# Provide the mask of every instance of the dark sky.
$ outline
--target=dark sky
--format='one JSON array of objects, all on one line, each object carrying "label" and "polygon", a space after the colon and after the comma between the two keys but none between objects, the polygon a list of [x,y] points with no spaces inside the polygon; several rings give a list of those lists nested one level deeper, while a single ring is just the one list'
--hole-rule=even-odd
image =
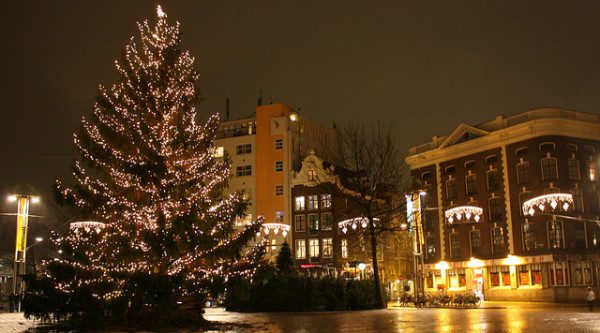
[{"label": "dark sky", "polygon": [[[449,133],[460,123],[477,124],[501,114],[514,114],[540,107],[557,107],[590,112],[600,112],[600,1],[322,1],[165,1],[163,7],[170,19],[182,22],[184,46],[196,57],[196,65],[201,74],[200,85],[206,101],[201,106],[203,114],[223,112],[226,98],[231,98],[232,118],[249,116],[255,107],[259,89],[294,108],[301,108],[301,113],[323,124],[385,120],[399,133],[405,148],[430,140],[432,135]],[[72,137],[81,117],[89,114],[100,83],[110,86],[116,79],[113,63],[130,37],[138,34],[136,22],[155,15],[156,1],[79,1],[3,1],[0,34],[0,191],[11,192],[16,184],[29,183],[44,195],[56,176],[67,179],[73,151]]]}]

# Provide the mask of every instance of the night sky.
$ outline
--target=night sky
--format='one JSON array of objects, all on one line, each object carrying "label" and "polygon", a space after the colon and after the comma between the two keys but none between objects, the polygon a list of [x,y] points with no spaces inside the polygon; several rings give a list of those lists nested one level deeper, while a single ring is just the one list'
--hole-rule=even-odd
[{"label": "night sky", "polygon": [[[204,118],[215,112],[224,113],[226,97],[231,99],[231,118],[243,118],[252,114],[261,88],[266,102],[272,94],[275,100],[300,109],[300,113],[322,124],[384,120],[398,132],[405,149],[451,131],[460,123],[475,124],[491,119],[500,114],[510,115],[541,107],[555,107],[598,113],[600,108],[600,1],[588,1],[243,1],[165,1],[162,5],[170,20],[181,21],[184,46],[196,59],[202,93],[206,100],[200,107]],[[89,114],[100,83],[110,86],[116,79],[114,63],[130,36],[137,36],[136,22],[155,16],[156,1],[7,1],[2,4],[0,68],[0,195],[14,191],[17,184],[31,184],[33,190],[46,196],[55,177],[68,180],[74,152],[72,138],[82,116]],[[14,209],[1,204],[2,211]]]}]

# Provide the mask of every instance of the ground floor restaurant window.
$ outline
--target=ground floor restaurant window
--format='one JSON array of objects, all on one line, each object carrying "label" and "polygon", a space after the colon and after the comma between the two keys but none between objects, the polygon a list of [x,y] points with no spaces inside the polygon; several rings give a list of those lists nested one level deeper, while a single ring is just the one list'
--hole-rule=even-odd
[{"label": "ground floor restaurant window", "polygon": [[549,264],[549,270],[550,284],[554,286],[564,286],[569,285],[568,262],[554,262]]},{"label": "ground floor restaurant window", "polygon": [[573,264],[574,268],[573,273],[574,271],[574,282],[579,285],[588,285],[592,284],[592,277],[591,262],[574,262]]},{"label": "ground floor restaurant window", "polygon": [[426,276],[425,278],[425,282],[426,288],[428,288],[430,289],[434,287],[434,277],[433,272],[429,272]]},{"label": "ground floor restaurant window", "polygon": [[450,270],[448,271],[449,281],[449,286],[450,288],[454,288],[465,287],[466,285],[466,279],[465,270],[463,269],[459,269],[455,270]]},{"label": "ground floor restaurant window", "polygon": [[490,283],[492,287],[505,286],[510,286],[510,266],[490,266]]},{"label": "ground floor restaurant window", "polygon": [[541,268],[539,264],[533,264],[531,265],[524,265],[518,266],[518,277],[520,286],[527,286],[542,285],[542,279]]}]

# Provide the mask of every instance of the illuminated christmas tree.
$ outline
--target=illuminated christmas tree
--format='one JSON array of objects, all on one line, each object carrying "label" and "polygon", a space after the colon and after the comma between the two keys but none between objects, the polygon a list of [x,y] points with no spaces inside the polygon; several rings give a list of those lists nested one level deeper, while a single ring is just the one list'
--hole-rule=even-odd
[{"label": "illuminated christmas tree", "polygon": [[202,294],[215,276],[225,277],[231,274],[252,274],[253,264],[260,256],[261,246],[247,248],[247,244],[260,228],[260,220],[242,229],[235,229],[235,219],[243,216],[247,203],[240,192],[223,197],[222,191],[227,185],[230,166],[228,160],[216,157],[213,142],[219,121],[217,115],[210,117],[204,125],[200,124],[196,106],[200,99],[197,84],[198,74],[193,66],[194,58],[181,49],[181,35],[178,22],[169,26],[166,15],[158,5],[156,25],[145,22],[139,24],[140,40],[131,39],[116,67],[121,79],[109,89],[102,86],[90,119],[84,119],[74,142],[82,157],[74,165],[75,184],[71,186],[55,185],[62,202],[72,206],[82,219],[103,222],[103,226],[96,228],[78,227],[56,239],[62,253],[62,257],[46,264],[46,277],[54,282],[58,292],[69,295],[85,290],[102,308],[108,304],[121,304],[121,311],[134,311],[136,303],[145,308],[149,304],[163,308],[175,307],[175,300]]}]

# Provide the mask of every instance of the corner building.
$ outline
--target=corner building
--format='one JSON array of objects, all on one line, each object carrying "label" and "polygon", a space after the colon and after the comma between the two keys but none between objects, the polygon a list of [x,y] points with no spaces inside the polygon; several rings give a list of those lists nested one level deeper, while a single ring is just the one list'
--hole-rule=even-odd
[{"label": "corner building", "polygon": [[[586,287],[592,287],[597,295],[600,284],[600,229],[596,222],[600,213],[600,185],[597,180],[600,169],[600,115],[557,109],[538,109],[509,117],[500,116],[493,120],[474,126],[461,124],[449,135],[433,137],[430,142],[411,148],[405,162],[409,165],[416,189],[424,189],[427,193],[423,201],[424,254],[425,264],[422,271],[426,291],[445,289],[449,291],[473,290],[487,300],[542,301],[582,301]],[[554,193],[568,193],[573,195],[573,204],[565,210],[559,207],[548,214],[525,215],[522,208],[523,202],[541,195]],[[459,206],[481,207],[483,212],[477,221],[472,218],[450,219],[445,216],[448,210]]]}]

